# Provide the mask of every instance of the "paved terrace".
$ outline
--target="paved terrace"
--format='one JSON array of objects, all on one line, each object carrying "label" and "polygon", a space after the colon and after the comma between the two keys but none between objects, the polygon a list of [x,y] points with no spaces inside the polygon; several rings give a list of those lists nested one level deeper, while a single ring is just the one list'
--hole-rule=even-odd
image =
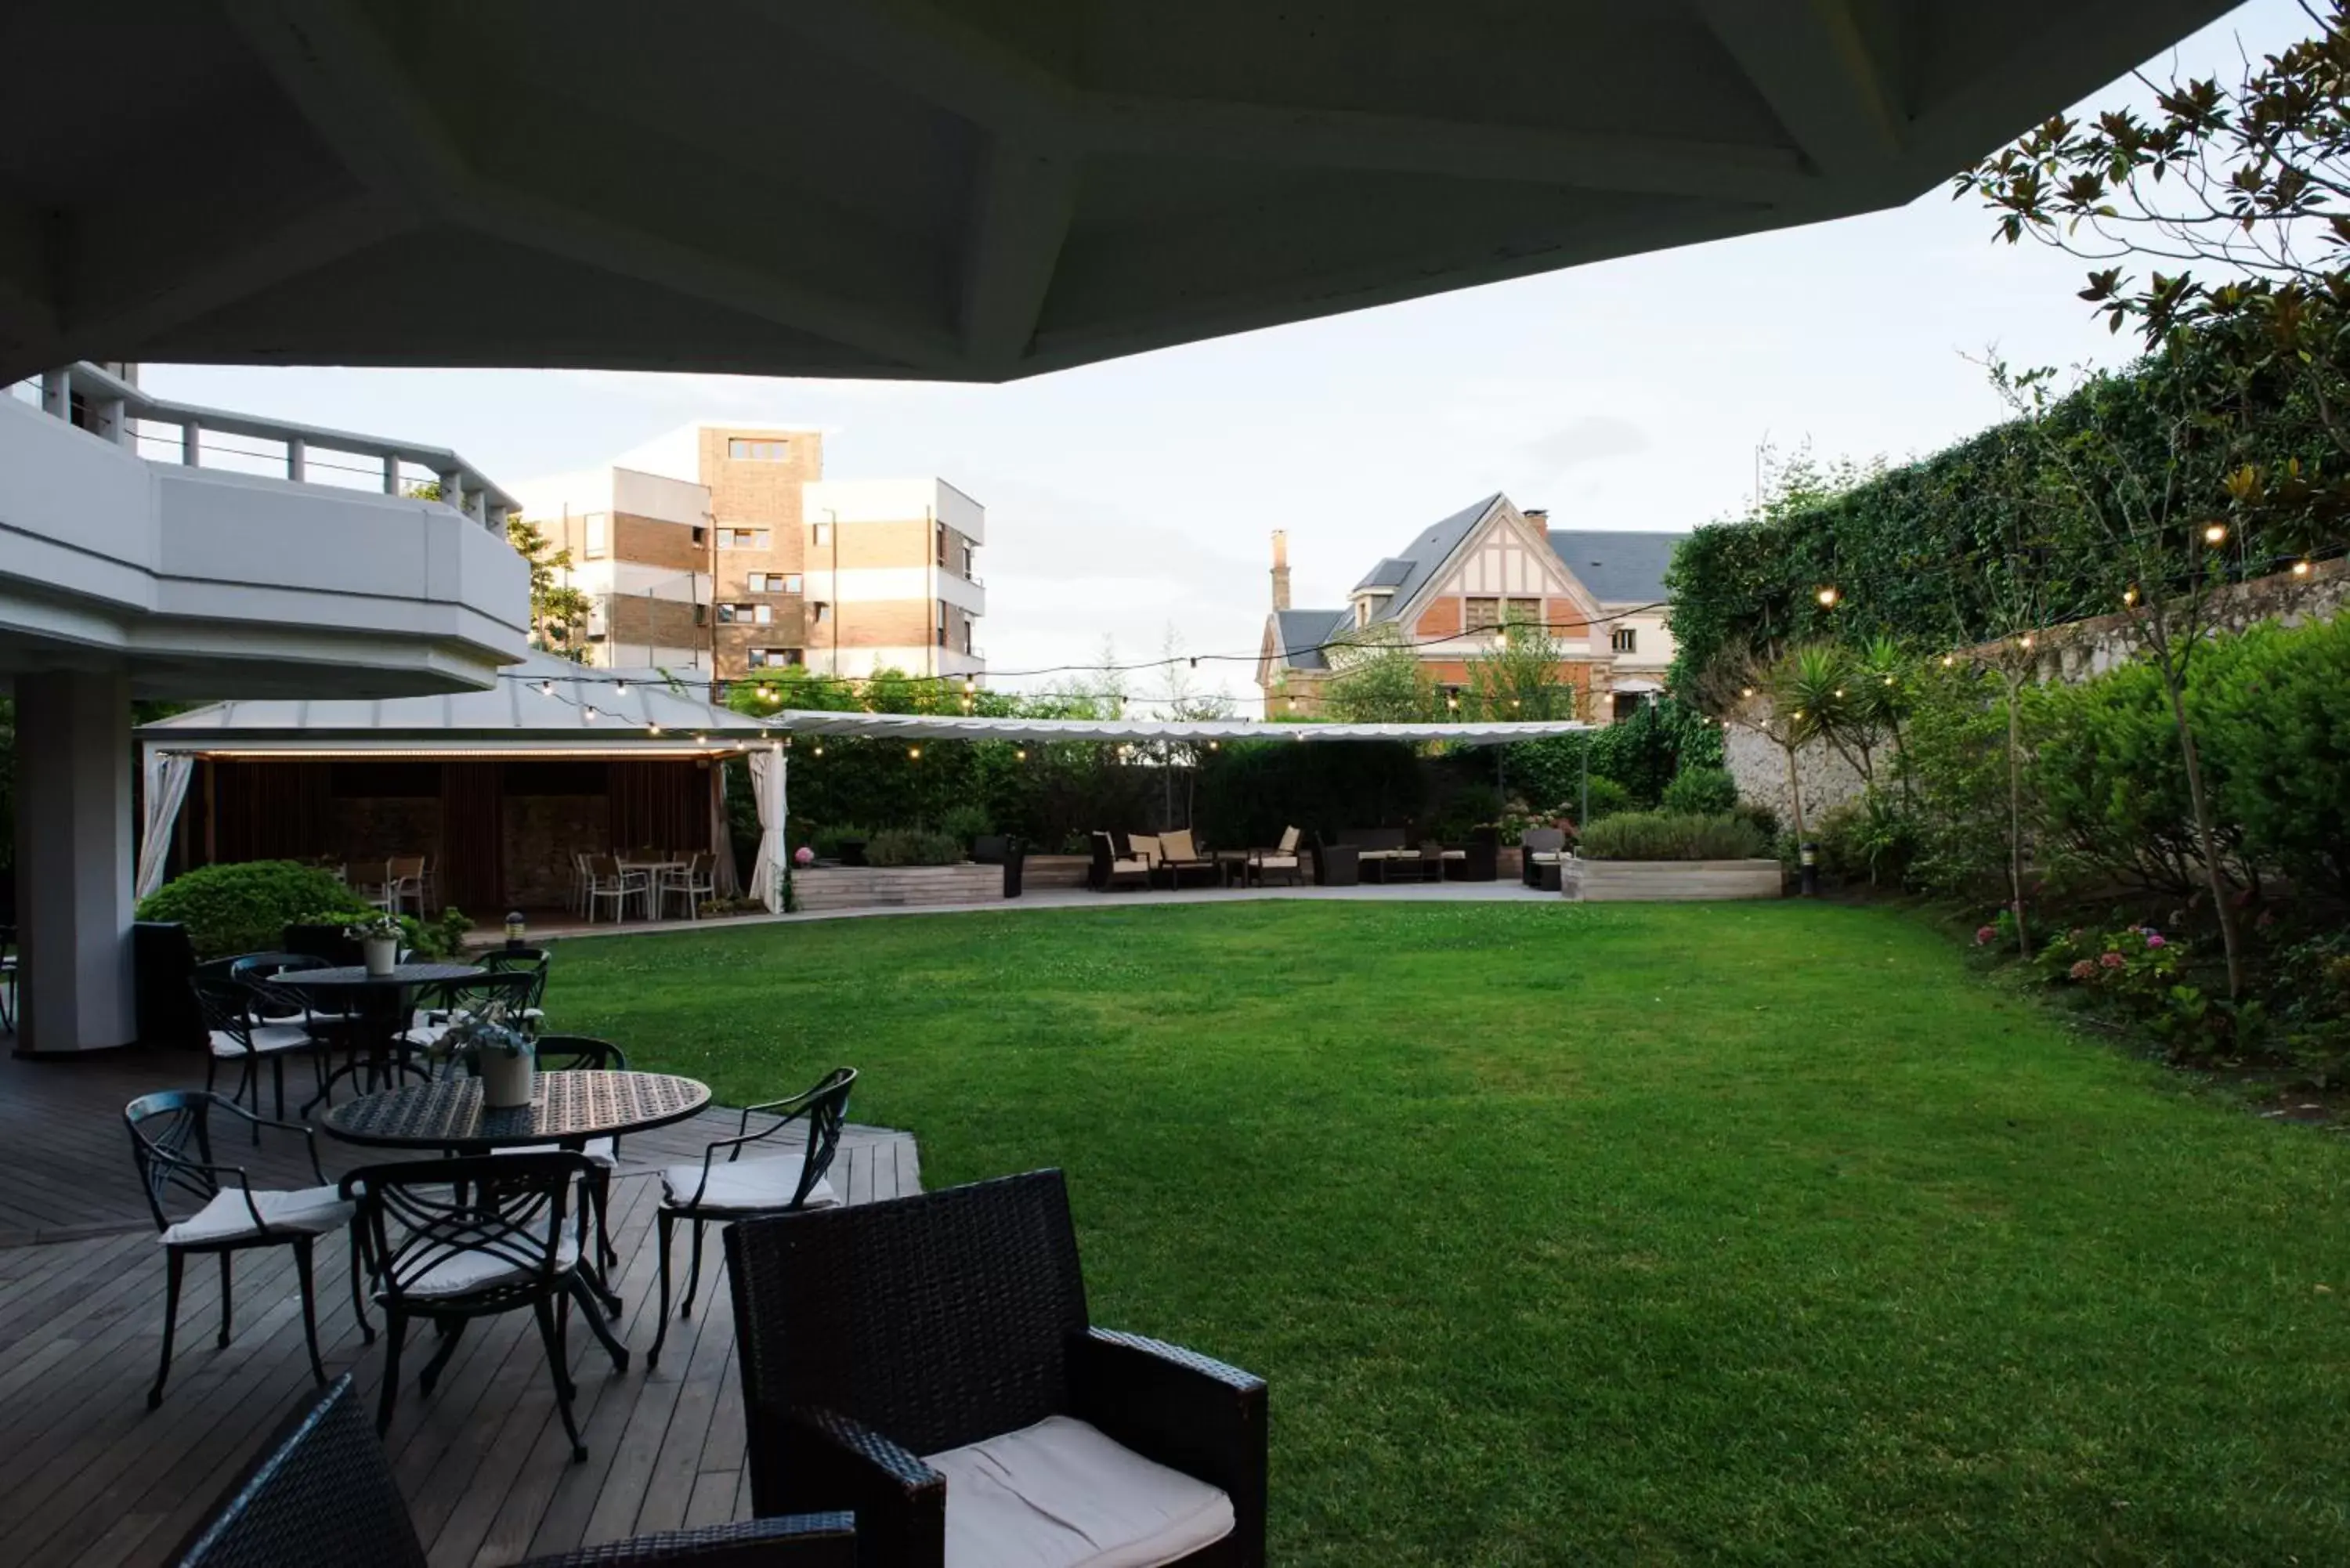
[{"label": "paved terrace", "polygon": [[[202,1259],[189,1266],[172,1380],[161,1409],[146,1410],[161,1326],[164,1262],[133,1168],[120,1107],[141,1091],[202,1082],[200,1057],[131,1051],[76,1062],[0,1059],[0,1561],[19,1568],[160,1564],[297,1398],[310,1392],[289,1249],[241,1254],[234,1284],[234,1340],[217,1350],[218,1271]],[[588,1462],[570,1464],[539,1340],[528,1312],[475,1323],[432,1398],[405,1388],[387,1447],[433,1565],[489,1564],[655,1531],[750,1517],[743,1429],[722,1250],[711,1237],[695,1317],[674,1324],[658,1372],[643,1369],[653,1331],[655,1170],[736,1129],[733,1116],[712,1110],[690,1122],[624,1139],[611,1215],[631,1369],[619,1376],[591,1337],[574,1329],[572,1357]],[[917,1147],[906,1133],[848,1127],[831,1177],[849,1203],[920,1191]],[[382,1345],[364,1346],[350,1313],[344,1239],[324,1242],[317,1262],[321,1342],[329,1376],[351,1368],[372,1402]],[[267,1133],[259,1150],[236,1137],[214,1147],[218,1158],[247,1165],[257,1186],[310,1185],[299,1142]],[[329,1177],[385,1155],[320,1137],[320,1157]],[[431,1330],[411,1327],[411,1353]]]}]

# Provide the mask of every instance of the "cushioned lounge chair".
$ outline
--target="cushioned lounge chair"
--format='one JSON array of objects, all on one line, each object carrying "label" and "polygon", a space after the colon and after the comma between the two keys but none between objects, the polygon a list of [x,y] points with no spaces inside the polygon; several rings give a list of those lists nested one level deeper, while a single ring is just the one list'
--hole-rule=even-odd
[{"label": "cushioned lounge chair", "polygon": [[1150,874],[1150,862],[1147,857],[1119,854],[1111,835],[1106,832],[1096,832],[1091,836],[1093,857],[1088,875],[1088,885],[1097,891],[1106,891],[1116,886],[1120,878],[1129,879],[1137,885],[1148,886]]}]

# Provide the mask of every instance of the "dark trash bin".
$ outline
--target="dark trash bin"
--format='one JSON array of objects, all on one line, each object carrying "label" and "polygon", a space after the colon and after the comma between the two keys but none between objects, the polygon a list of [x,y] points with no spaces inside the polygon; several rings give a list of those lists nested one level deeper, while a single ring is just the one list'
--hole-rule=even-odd
[{"label": "dark trash bin", "polygon": [[972,861],[979,864],[999,864],[1003,867],[1003,895],[1006,899],[1021,897],[1025,846],[1014,836],[996,835],[983,835],[973,837],[971,849]]}]

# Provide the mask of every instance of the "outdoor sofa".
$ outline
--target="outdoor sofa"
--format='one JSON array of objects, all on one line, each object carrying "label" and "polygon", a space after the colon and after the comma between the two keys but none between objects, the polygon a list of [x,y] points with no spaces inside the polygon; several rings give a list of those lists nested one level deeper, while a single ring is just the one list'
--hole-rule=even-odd
[{"label": "outdoor sofa", "polygon": [[1555,828],[1528,828],[1522,833],[1522,880],[1525,886],[1556,892],[1562,886],[1563,866],[1566,857],[1565,830]]}]

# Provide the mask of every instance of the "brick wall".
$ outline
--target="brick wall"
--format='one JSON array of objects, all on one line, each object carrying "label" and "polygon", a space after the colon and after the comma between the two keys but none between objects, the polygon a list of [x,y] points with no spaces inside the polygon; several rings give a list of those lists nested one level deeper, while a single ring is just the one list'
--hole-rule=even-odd
[{"label": "brick wall", "polygon": [[1464,630],[1462,599],[1453,597],[1442,597],[1430,601],[1412,628],[1417,639],[1427,639],[1455,636]]},{"label": "brick wall", "polygon": [[[508,795],[504,802],[504,846],[507,903],[521,908],[563,908],[567,900],[570,854],[577,850],[598,854],[609,847],[608,801],[602,795]],[[476,911],[467,911],[485,920],[488,917]]]},{"label": "brick wall", "polygon": [[376,798],[344,797],[334,800],[330,842],[338,846],[348,863],[357,867],[378,863],[398,856],[439,855],[441,806],[438,797]]}]

